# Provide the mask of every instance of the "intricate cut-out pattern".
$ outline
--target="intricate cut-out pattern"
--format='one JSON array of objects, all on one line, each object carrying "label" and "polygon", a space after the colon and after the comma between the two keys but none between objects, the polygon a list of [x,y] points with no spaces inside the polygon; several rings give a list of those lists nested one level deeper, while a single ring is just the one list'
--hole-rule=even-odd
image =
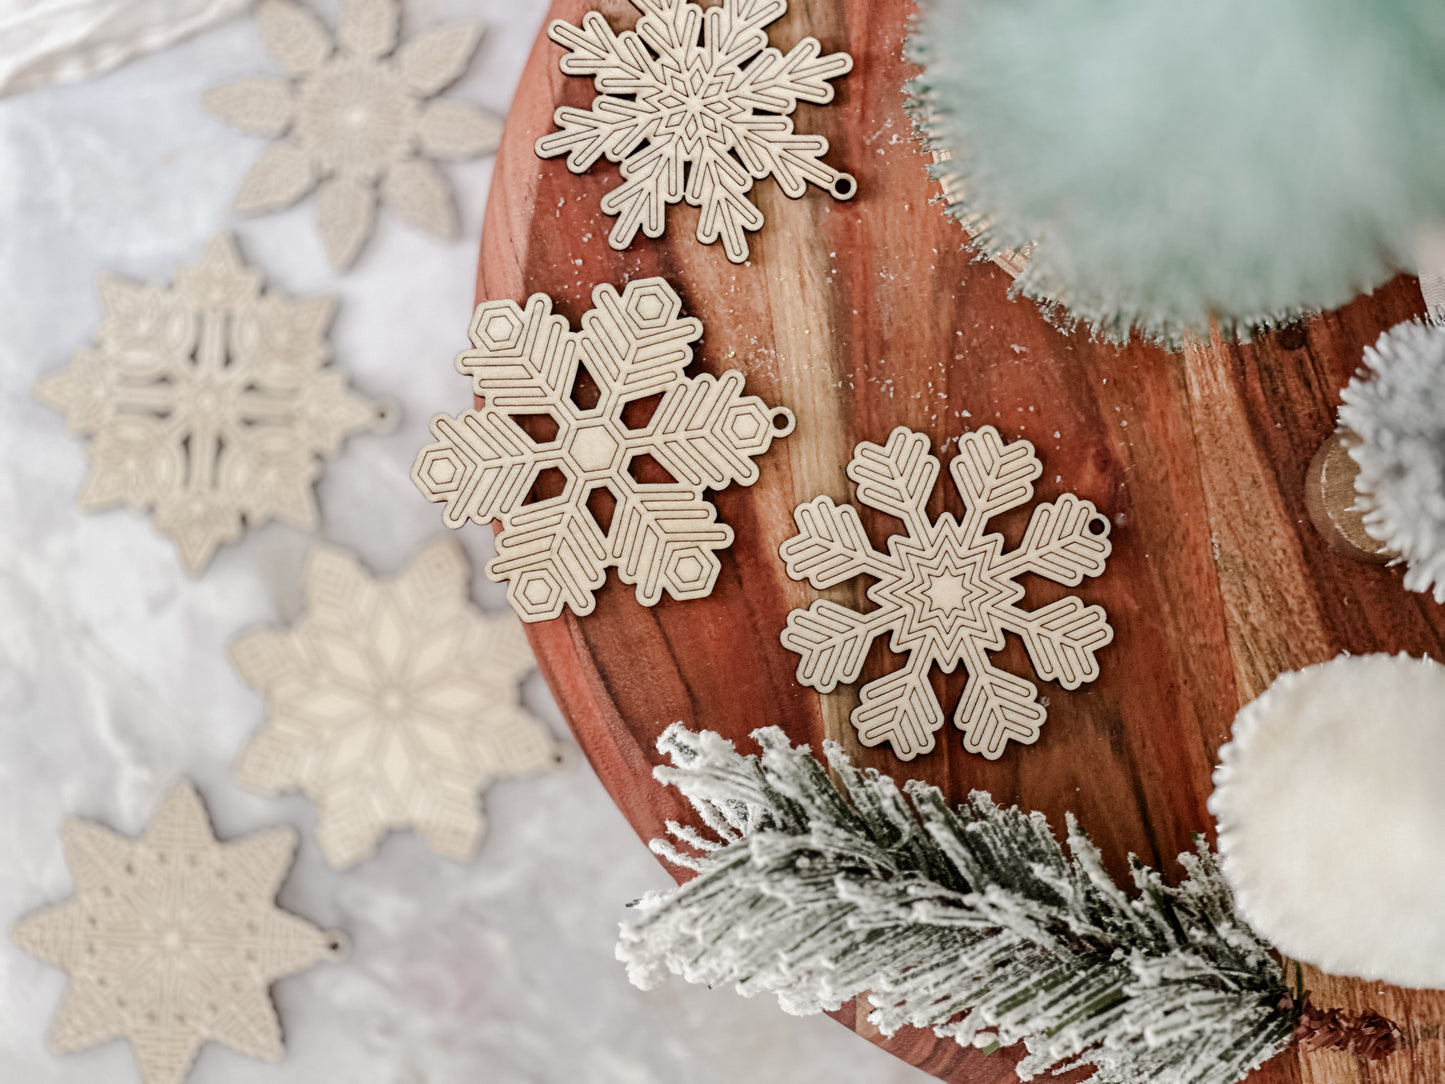
[{"label": "intricate cut-out pattern", "polygon": [[269,723],[244,752],[237,770],[242,784],[266,794],[300,789],[319,804],[318,839],[332,866],[343,869],[370,856],[388,830],[415,828],[439,854],[458,860],[471,858],[485,830],[477,795],[496,779],[536,773],[559,764],[561,752],[545,726],[520,705],[519,684],[535,663],[515,616],[485,616],[469,602],[470,567],[459,546],[447,539],[419,552],[394,581],[377,581],[351,555],[325,546],[313,551],[306,573],[307,614],[289,630],[262,630],[242,637],[232,647],[232,658],[245,680],[268,693]]},{"label": "intricate cut-out pattern", "polygon": [[903,521],[907,534],[890,536],[886,554],[872,548],[857,510],[822,496],[795,509],[798,534],[780,547],[789,575],[821,589],[864,575],[876,579],[866,594],[877,608],[862,614],[825,599],[791,613],[781,642],[801,656],[798,680],[825,693],[857,680],[875,637],[888,630],[891,650],[908,656],[904,668],[865,684],[851,719],[864,746],[888,742],[902,761],[930,751],[944,718],[928,677],[933,664],[950,673],[963,662],[969,678],[954,715],[966,749],[997,760],[1010,740],[1032,745],[1047,715],[1033,682],[993,667],[988,653],[1002,649],[1006,630],[1021,637],[1037,675],[1071,690],[1099,676],[1095,653],[1114,639],[1104,609],[1070,596],[1031,612],[1017,608],[1026,591],[1016,579],[1029,572],[1070,587],[1103,573],[1111,548],[1108,522],[1090,502],[1069,494],[1036,508],[1019,548],[1005,553],[1003,535],[987,531],[990,518],[1028,503],[1042,466],[1028,440],[1004,444],[996,428],[989,426],[962,435],[950,472],[966,507],[962,523],[947,513],[931,521],[924,511],[941,467],[925,436],[899,427],[884,446],[861,442],[847,469],[861,503]]},{"label": "intricate cut-out pattern", "polygon": [[[646,606],[656,605],[665,591],[680,601],[709,595],[721,568],[717,553],[732,544],[733,533],[702,494],[734,484],[751,485],[759,478],[754,460],[794,427],[792,412],[743,394],[744,374],[684,376],[703,328],[699,320],[681,317],[681,299],[663,279],[631,282],[620,295],[609,285],[598,286],[580,332],[573,332],[546,295],[533,295],[525,310],[510,300],[480,304],[471,325],[472,349],[456,361],[486,405],[457,417],[437,416],[431,427],[437,442],[421,450],[412,479],[430,500],[446,504],[445,522],[454,529],[467,521],[503,523],[489,577],[507,583],[511,603],[526,622],[554,619],[568,606],[579,615],[590,614],[610,566]],[[628,404],[661,394],[661,400],[643,428],[630,428]],[[549,472],[562,475],[563,492],[527,502],[535,483]],[[584,408],[571,393],[584,368],[599,392],[595,405]],[[607,489],[614,500],[605,528],[595,516],[597,489]],[[634,477],[648,473],[636,460],[649,455],[674,481]],[[524,422],[541,414],[557,426],[547,441]]]},{"label": "intricate cut-out pattern", "polygon": [[290,299],[274,291],[263,294],[261,275],[243,266],[233,240],[226,235],[212,241],[199,264],[178,271],[174,287],[139,285],[106,276],[99,283],[104,316],[94,348],[80,350],[69,367],[41,379],[34,390],[40,400],[64,412],[72,432],[88,438],[89,472],[77,500],[86,511],[123,505],[140,514],[153,508],[156,527],[175,541],[187,570],[199,574],[221,544],[238,540],[244,522],[253,528],[275,518],[309,532],[319,525],[313,485],[320,473],[322,457],[336,455],[347,436],[386,424],[387,410],[351,391],[342,372],[328,366],[327,331],[335,308],[332,298]]},{"label": "intricate cut-out pattern", "polygon": [[327,255],[338,270],[350,267],[373,230],[378,198],[408,224],[442,239],[454,238],[458,226],[450,187],[431,159],[468,159],[497,149],[502,122],[466,103],[432,99],[462,75],[479,42],[480,29],[467,25],[447,26],[423,33],[398,46],[398,0],[344,0],[335,43],[313,14],[290,0],[262,0],[255,13],[267,48],[290,78],[249,77],[209,90],[202,101],[213,113],[245,133],[277,139],[246,175],[234,202],[237,212],[265,212],[287,207],[318,187],[318,226]]},{"label": "intricate cut-out pattern", "polygon": [[787,0],[728,0],[706,11],[688,0],[631,0],[643,14],[635,29],[615,34],[601,13],[588,12],[579,28],[558,19],[549,25],[549,36],[568,51],[560,66],[566,75],[594,77],[598,95],[590,110],[560,107],[554,116],[560,131],[537,141],[537,155],[549,158],[566,154],[573,173],[585,173],[603,156],[620,165],[624,183],[602,199],[602,211],[619,218],[609,238],[614,249],[626,249],[640,229],[650,239],[664,234],[667,206],[684,200],[701,210],[696,237],[705,244],[722,239],[729,260],[741,264],[749,255],[747,232],[762,229],[763,213],[747,198],[755,181],[772,175],[788,196],[799,199],[810,181],[844,201],[856,193],[856,179],[822,162],[829,145],[824,137],[795,133],[791,117],[799,101],[827,104],[835,97],[831,82],[852,70],[852,58],[841,52],[822,57],[820,42],[806,37],[786,55],[768,45],[767,27],[787,12]]},{"label": "intricate cut-out pattern", "polygon": [[70,973],[70,986],[52,1022],[47,1044],[54,1053],[74,1052],[122,1036],[130,1042],[145,1084],[180,1084],[203,1043],[213,1040],[251,1057],[277,1062],[283,1054],[282,1032],[267,990],[274,981],[341,953],[346,941],[274,906],[276,894],[291,865],[297,843],[295,829],[282,826],[224,844],[215,839],[202,802],[192,786],[181,783],[166,798],[142,840],[131,840],[93,822],[71,819],[62,830],[66,858],[77,888],[75,898],[25,917],[11,933],[15,942],[29,953]]}]

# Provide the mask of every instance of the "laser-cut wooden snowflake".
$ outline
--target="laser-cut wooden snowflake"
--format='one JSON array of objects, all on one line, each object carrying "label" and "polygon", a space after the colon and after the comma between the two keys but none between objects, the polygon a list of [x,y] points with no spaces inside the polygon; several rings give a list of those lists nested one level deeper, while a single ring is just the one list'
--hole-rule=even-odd
[{"label": "laser-cut wooden snowflake", "polygon": [[[533,295],[525,310],[509,300],[480,304],[470,327],[474,348],[456,360],[486,405],[457,417],[437,416],[430,427],[438,441],[422,450],[413,469],[413,481],[432,502],[444,503],[447,526],[502,521],[495,558],[486,569],[491,579],[508,582],[508,597],[523,620],[533,622],[558,617],[567,606],[579,615],[590,614],[610,566],[646,606],[656,605],[665,591],[680,601],[709,595],[721,568],[717,553],[731,545],[734,535],[702,494],[758,480],[755,459],[795,426],[792,412],[742,394],[746,377],[739,371],[685,377],[703,324],[681,316],[681,299],[663,279],[630,282],[620,296],[610,284],[598,286],[580,332],[573,332],[545,294]],[[557,496],[524,504],[541,472],[560,471],[565,489]],[[584,408],[571,393],[583,367],[601,391],[596,405]],[[653,417],[633,429],[623,414],[628,404],[660,395]],[[673,480],[664,483],[640,481],[638,461],[650,456]],[[600,524],[592,504],[603,490],[616,502],[609,526]],[[533,439],[518,419],[543,419],[549,431]]]},{"label": "laser-cut wooden snowflake", "polygon": [[266,212],[288,207],[318,187],[318,228],[329,259],[338,271],[350,267],[373,230],[378,198],[408,224],[442,239],[453,239],[458,228],[450,185],[429,159],[467,159],[497,149],[502,122],[464,102],[432,99],[462,75],[480,40],[477,26],[445,26],[421,34],[398,46],[399,0],[344,0],[335,43],[315,15],[290,0],[262,0],[255,13],[266,47],[290,78],[249,77],[209,90],[202,100],[210,111],[245,133],[277,139],[245,176],[234,202],[238,213]]},{"label": "laser-cut wooden snowflake", "polygon": [[275,291],[263,294],[261,274],[243,265],[232,237],[213,239],[199,264],[178,270],[174,287],[135,284],[108,276],[100,281],[100,295],[104,313],[95,348],[78,350],[70,366],[36,382],[36,397],[65,413],[70,430],[90,439],[86,449],[89,470],[77,501],[87,512],[123,505],[140,514],[153,509],[156,528],[175,541],[188,572],[200,573],[220,545],[240,538],[243,522],[254,528],[274,518],[310,532],[319,522],[313,488],[324,458],[338,453],[347,436],[383,425],[387,410],[351,391],[342,372],[330,367],[326,334],[334,312],[333,298],[290,299]]},{"label": "laser-cut wooden snowflake", "polygon": [[856,193],[856,179],[822,162],[829,145],[824,137],[795,133],[791,117],[799,101],[826,104],[835,97],[831,81],[852,70],[852,58],[843,52],[822,57],[820,42],[809,36],[785,55],[769,46],[766,27],[785,15],[788,0],[728,0],[706,11],[689,0],[630,0],[642,14],[635,29],[615,34],[601,13],[587,12],[580,28],[557,19],[549,25],[549,36],[568,51],[560,67],[569,76],[594,76],[598,95],[590,110],[560,107],[554,116],[560,131],[539,140],[535,150],[544,159],[566,154],[573,173],[585,173],[603,156],[620,165],[624,183],[602,198],[602,211],[619,218],[609,238],[614,249],[626,249],[640,229],[650,239],[663,236],[667,206],[684,200],[701,210],[696,237],[705,244],[722,239],[728,259],[739,264],[749,257],[747,232],[762,229],[763,214],[747,197],[755,181],[772,175],[790,198],[801,198],[809,181],[845,201]]},{"label": "laser-cut wooden snowflake", "polygon": [[74,898],[24,918],[12,931],[13,940],[29,953],[70,973],[70,986],[53,1020],[47,1043],[56,1054],[82,1050],[117,1037],[129,1040],[145,1084],[180,1084],[203,1042],[215,1041],[251,1057],[277,1062],[284,1053],[281,1028],[268,992],[272,982],[341,953],[345,939],[275,907],[275,896],[291,865],[297,842],[296,830],[283,826],[223,844],[215,838],[195,788],[183,783],[170,792],[141,840],[127,838],[97,824],[75,818],[61,830],[65,853],[77,889]]},{"label": "laser-cut wooden snowflake", "polygon": [[267,693],[270,719],[242,755],[236,772],[242,784],[266,794],[300,789],[319,804],[319,845],[334,868],[345,868],[368,857],[389,830],[415,828],[439,854],[458,860],[471,858],[485,830],[477,794],[499,778],[532,774],[557,765],[560,751],[545,725],[520,706],[519,684],[535,663],[515,616],[486,616],[470,602],[470,567],[461,549],[449,539],[420,550],[393,581],[378,581],[350,554],[325,546],[313,551],[306,570],[307,613],[292,629],[254,631],[232,646],[232,658],[244,679]]},{"label": "laser-cut wooden snowflake", "polygon": [[825,599],[791,613],[781,642],[799,655],[798,680],[825,693],[857,680],[875,637],[888,630],[891,650],[908,656],[904,668],[865,684],[851,719],[864,746],[889,742],[904,761],[931,750],[945,718],[928,679],[931,665],[951,673],[961,661],[969,677],[953,718],[967,750],[997,760],[1010,740],[1032,745],[1047,715],[1033,682],[993,667],[987,653],[1003,649],[1006,630],[1021,637],[1037,675],[1071,690],[1099,676],[1095,653],[1114,639],[1104,609],[1070,596],[1031,612],[1016,607],[1026,593],[1016,578],[1030,572],[1070,587],[1103,573],[1111,548],[1108,522],[1090,502],[1069,494],[1036,508],[1019,548],[1006,554],[1002,535],[986,531],[990,518],[1028,503],[1042,466],[1028,440],[1004,444],[996,428],[989,426],[962,435],[950,472],[966,507],[962,523],[947,513],[930,522],[924,509],[941,467],[925,436],[899,426],[884,446],[861,442],[847,469],[861,503],[902,520],[908,533],[890,537],[886,555],[872,548],[856,509],[822,496],[795,509],[798,533],[779,549],[790,576],[823,589],[863,575],[877,580],[866,593],[877,608],[862,614]]}]

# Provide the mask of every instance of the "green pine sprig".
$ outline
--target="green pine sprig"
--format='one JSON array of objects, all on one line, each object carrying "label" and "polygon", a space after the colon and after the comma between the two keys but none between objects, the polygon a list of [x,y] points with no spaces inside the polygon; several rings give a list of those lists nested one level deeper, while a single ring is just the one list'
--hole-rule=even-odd
[{"label": "green pine sprig", "polygon": [[837,744],[824,743],[829,770],[775,727],[755,732],[762,756],[743,755],[717,734],[673,725],[658,742],[673,764],[655,769],[658,780],[680,789],[708,830],[668,823],[674,841],[655,840],[653,850],[697,875],[674,890],[640,899],[617,947],[634,983],[649,988],[670,973],[707,985],[733,984],[742,994],[773,993],[790,1013],[831,1011],[864,994],[873,1007],[869,1020],[887,1034],[911,1024],[987,1051],[1024,1042],[1028,1052],[1018,1066],[1019,1077],[1092,1065],[1098,1084],[1231,1084],[1290,1043],[1289,983],[1267,946],[1242,922],[1206,844],[1179,858],[1187,877],[1175,887],[1132,859],[1133,893],[1124,891],[1105,870],[1098,850],[1070,816],[1065,850],[1042,815],[1001,808],[983,791],[952,807],[937,789],[912,781],[901,790],[887,776],[854,768]]}]

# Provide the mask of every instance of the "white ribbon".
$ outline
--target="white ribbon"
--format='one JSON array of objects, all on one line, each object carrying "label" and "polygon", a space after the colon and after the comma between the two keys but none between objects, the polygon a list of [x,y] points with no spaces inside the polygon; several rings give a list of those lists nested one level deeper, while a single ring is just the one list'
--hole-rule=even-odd
[{"label": "white ribbon", "polygon": [[53,83],[76,81],[96,76],[132,59],[168,45],[245,9],[251,0],[0,0],[0,95],[14,93]]}]

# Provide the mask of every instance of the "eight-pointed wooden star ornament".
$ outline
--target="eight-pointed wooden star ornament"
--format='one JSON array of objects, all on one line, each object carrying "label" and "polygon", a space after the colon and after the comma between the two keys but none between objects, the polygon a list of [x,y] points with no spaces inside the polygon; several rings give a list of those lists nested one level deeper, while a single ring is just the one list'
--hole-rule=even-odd
[{"label": "eight-pointed wooden star ornament", "polygon": [[352,555],[328,546],[314,550],[306,571],[307,613],[290,629],[257,631],[241,637],[232,647],[233,660],[244,679],[267,693],[270,719],[243,754],[236,770],[241,783],[263,794],[301,790],[319,805],[318,839],[333,867],[346,868],[370,856],[390,830],[416,828],[436,852],[458,861],[471,858],[485,830],[477,794],[498,778],[529,775],[554,767],[565,759],[546,726],[521,706],[518,685],[535,664],[516,617],[484,614],[469,601],[471,569],[461,548],[449,538],[420,550],[393,581],[377,580]]},{"label": "eight-pointed wooden star ornament", "polygon": [[346,939],[275,907],[275,896],[291,865],[297,843],[296,830],[282,826],[226,843],[216,840],[198,793],[184,782],[170,791],[143,838],[131,840],[95,823],[73,818],[61,829],[66,858],[77,888],[74,898],[24,918],[11,933],[22,949],[70,973],[70,986],[53,1020],[47,1043],[54,1053],[78,1051],[115,1038],[128,1038],[145,1084],[180,1084],[203,1042],[215,1041],[252,1057],[276,1062],[284,1053],[281,1028],[268,992],[271,982],[343,953]]}]

